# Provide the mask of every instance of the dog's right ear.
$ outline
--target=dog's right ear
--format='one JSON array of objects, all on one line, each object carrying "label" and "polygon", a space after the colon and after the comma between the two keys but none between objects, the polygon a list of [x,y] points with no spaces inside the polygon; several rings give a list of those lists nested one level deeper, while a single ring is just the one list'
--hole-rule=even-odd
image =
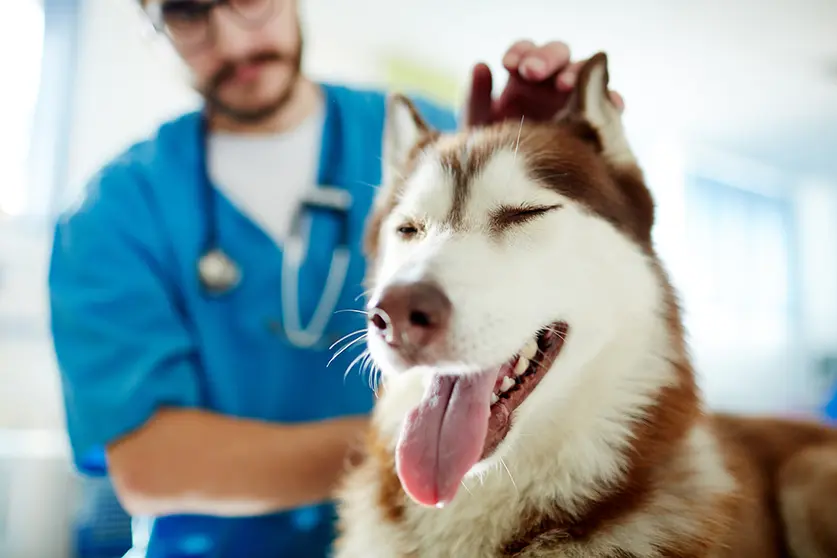
[{"label": "dog's right ear", "polygon": [[404,168],[413,149],[432,134],[432,130],[421,116],[413,103],[404,94],[396,93],[390,95],[387,100],[383,139],[382,156],[382,184],[389,184]]},{"label": "dog's right ear", "polygon": [[599,52],[583,63],[579,72],[574,90],[564,110],[556,116],[556,120],[583,122],[594,129],[605,159],[615,167],[636,165],[636,159],[629,145],[623,128],[621,112],[612,101],[609,92],[609,82],[608,59],[605,53]]}]

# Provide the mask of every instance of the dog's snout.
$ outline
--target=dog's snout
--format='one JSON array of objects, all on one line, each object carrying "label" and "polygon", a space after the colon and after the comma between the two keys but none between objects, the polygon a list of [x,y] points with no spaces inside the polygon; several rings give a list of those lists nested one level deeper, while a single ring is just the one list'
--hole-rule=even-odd
[{"label": "dog's snout", "polygon": [[427,347],[440,338],[447,328],[450,318],[452,306],[450,300],[435,283],[426,281],[390,285],[385,288],[378,299],[370,306],[369,317],[372,324],[385,338],[390,345],[400,350],[412,352]]}]

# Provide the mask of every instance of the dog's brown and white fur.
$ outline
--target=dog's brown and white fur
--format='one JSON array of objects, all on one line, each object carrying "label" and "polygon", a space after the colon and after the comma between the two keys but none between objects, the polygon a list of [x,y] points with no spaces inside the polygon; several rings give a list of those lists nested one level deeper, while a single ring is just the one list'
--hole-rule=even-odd
[{"label": "dog's brown and white fur", "polygon": [[[453,313],[442,348],[435,353],[439,368],[454,362],[473,367],[499,366],[517,352],[541,327],[560,320],[570,325],[562,350],[539,384],[514,412],[510,431],[494,452],[471,469],[454,499],[441,509],[417,505],[404,491],[396,473],[395,449],[404,418],[420,400],[435,366],[432,358],[417,366],[405,366],[370,324],[369,350],[384,376],[363,461],[348,474],[340,492],[340,536],[335,548],[337,558],[544,557],[837,557],[837,433],[820,424],[714,415],[701,402],[685,343],[676,296],[652,247],[653,201],[623,133],[619,111],[609,102],[607,58],[601,53],[587,61],[568,109],[551,123],[510,123],[444,136],[428,128],[406,97],[392,96],[385,131],[384,180],[368,230],[369,281],[373,300],[390,284],[406,277],[432,277],[450,299]],[[407,221],[420,232],[406,239],[396,231]],[[508,208],[550,208],[518,218]]]}]

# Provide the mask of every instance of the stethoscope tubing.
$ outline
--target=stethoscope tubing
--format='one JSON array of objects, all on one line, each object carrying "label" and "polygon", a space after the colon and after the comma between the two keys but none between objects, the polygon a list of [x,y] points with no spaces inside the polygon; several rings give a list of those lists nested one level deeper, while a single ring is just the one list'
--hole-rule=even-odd
[{"label": "stethoscope tubing", "polygon": [[[290,235],[286,242],[282,259],[281,292],[283,336],[293,345],[299,348],[312,348],[322,343],[325,329],[334,313],[347,280],[351,259],[351,251],[349,245],[348,215],[352,204],[352,195],[344,188],[320,185],[307,194],[293,218]],[[239,265],[220,245],[216,196],[209,169],[209,139],[208,120],[204,115],[201,120],[202,148],[200,159],[202,183],[202,209],[204,213],[204,237],[202,250],[197,263],[198,278],[204,295],[217,296],[225,294],[236,288],[241,281],[242,271]],[[303,233],[303,218],[318,210],[333,213],[341,219],[340,240],[332,255],[325,286],[308,326],[302,325],[299,313],[299,274],[309,242],[302,240],[309,236]]]}]

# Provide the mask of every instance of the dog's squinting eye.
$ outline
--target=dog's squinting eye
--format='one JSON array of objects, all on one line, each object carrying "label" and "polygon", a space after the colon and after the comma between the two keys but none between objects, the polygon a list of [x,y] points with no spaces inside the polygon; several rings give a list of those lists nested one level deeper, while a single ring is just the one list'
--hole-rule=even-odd
[{"label": "dog's squinting eye", "polygon": [[418,227],[411,223],[404,223],[397,226],[396,231],[399,236],[405,239],[409,239],[415,237],[419,232]]},{"label": "dog's squinting eye", "polygon": [[554,204],[556,205],[544,206],[503,207],[495,211],[492,217],[492,227],[498,230],[501,230],[511,226],[521,224],[554,210],[562,208],[561,204]]}]

